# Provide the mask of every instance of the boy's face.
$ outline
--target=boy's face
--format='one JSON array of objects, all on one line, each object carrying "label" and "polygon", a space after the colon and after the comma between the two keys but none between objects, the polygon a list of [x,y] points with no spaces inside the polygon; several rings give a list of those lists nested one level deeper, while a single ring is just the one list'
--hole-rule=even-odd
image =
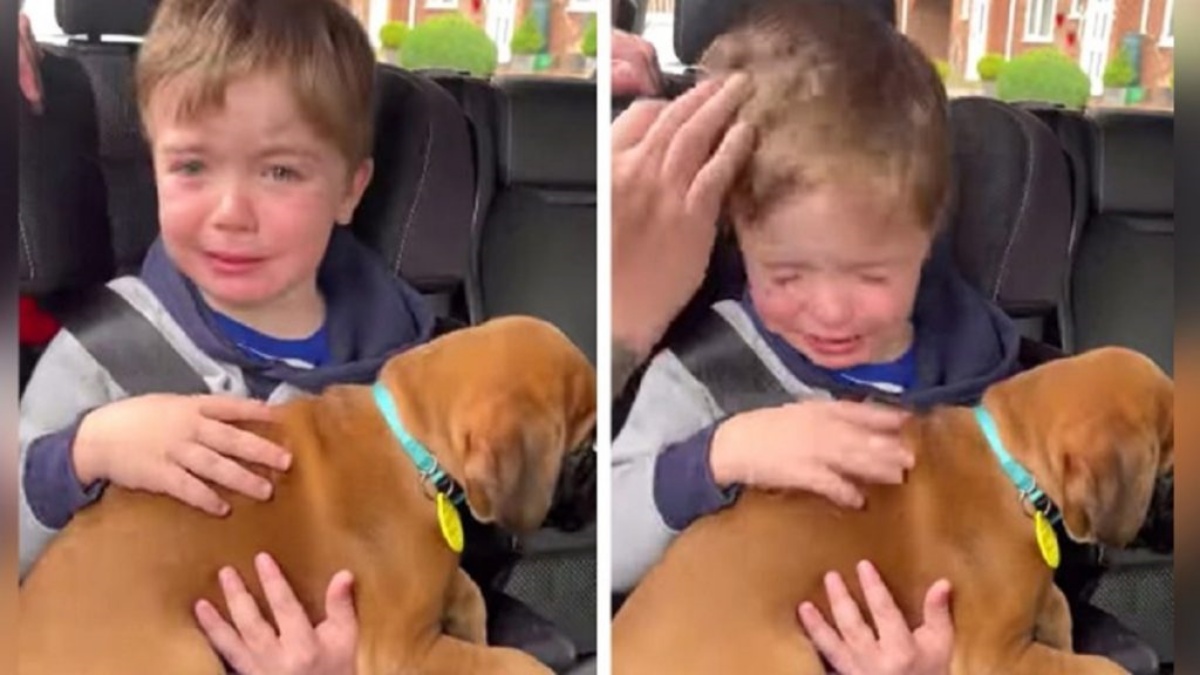
[{"label": "boy's face", "polygon": [[198,287],[214,309],[236,315],[268,309],[306,308],[307,303],[318,302],[316,273],[335,223],[348,223],[371,175],[370,161],[352,169],[334,144],[315,134],[298,107],[285,78],[264,72],[233,81],[225,90],[224,107],[202,112],[185,121],[175,118],[179,94],[168,84],[149,103],[147,126],[151,140],[159,202],[159,215],[165,247],[174,262]]},{"label": "boy's face", "polygon": [[779,204],[754,226],[737,228],[754,306],[768,329],[779,335],[818,366],[835,369],[892,360],[901,356],[911,343],[912,333],[910,318],[923,262],[931,244],[931,235],[903,210],[895,208],[895,200],[882,198],[869,180],[860,184],[831,182]]}]

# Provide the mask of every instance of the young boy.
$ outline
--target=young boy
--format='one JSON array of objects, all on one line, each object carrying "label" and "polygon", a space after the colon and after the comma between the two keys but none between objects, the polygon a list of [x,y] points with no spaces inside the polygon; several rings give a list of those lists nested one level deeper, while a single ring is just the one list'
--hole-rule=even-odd
[{"label": "young boy", "polygon": [[357,20],[332,0],[168,0],[161,5],[139,54],[136,71],[139,111],[152,149],[162,234],[147,255],[140,276],[117,279],[109,285],[143,315],[209,386],[212,396],[147,395],[130,398],[69,332],[56,336],[33,373],[21,406],[20,545],[22,575],[73,514],[97,499],[107,483],[164,493],[219,516],[229,509],[205,481],[263,499],[271,486],[230,458],[238,458],[287,469],[287,452],[230,425],[234,421],[266,418],[267,405],[335,383],[370,382],[387,357],[432,337],[433,317],[416,291],[395,277],[341,225],[347,225],[371,177],[373,52]]},{"label": "young boy", "polygon": [[741,485],[809,490],[849,509],[863,506],[857,483],[899,483],[913,461],[896,436],[905,414],[897,410],[836,399],[892,398],[909,408],[977,402],[985,387],[1015,371],[1020,338],[1011,322],[958,275],[943,241],[936,242],[948,193],[950,153],[946,93],[931,63],[904,36],[847,2],[776,3],[751,15],[713,43],[702,62],[710,76],[723,78],[741,73],[750,78],[754,90],[738,116],[756,132],[757,145],[726,199],[746,268],[748,288],[741,301],[724,301],[712,307],[796,403],[746,412],[722,410],[719,397],[692,374],[674,351],[664,351],[652,361],[613,451],[614,554],[613,583],[617,592],[632,589],[678,534],[698,518],[732,504]]}]

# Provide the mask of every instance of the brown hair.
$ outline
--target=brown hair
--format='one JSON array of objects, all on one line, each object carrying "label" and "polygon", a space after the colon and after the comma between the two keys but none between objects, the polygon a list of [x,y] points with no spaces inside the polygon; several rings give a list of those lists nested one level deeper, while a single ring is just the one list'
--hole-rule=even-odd
[{"label": "brown hair", "polygon": [[931,230],[938,226],[948,190],[950,151],[946,91],[933,65],[913,43],[880,18],[846,0],[765,2],[742,17],[734,29],[716,39],[704,55],[702,65],[714,77],[743,72],[751,77],[755,91],[738,116],[755,130],[758,145],[731,190],[728,200],[730,213],[739,226],[753,225],[784,199],[807,192],[834,177],[871,181]]},{"label": "brown hair", "polygon": [[152,98],[167,85],[183,87],[181,100],[175,115],[185,120],[223,105],[226,87],[234,80],[254,73],[273,72],[287,78],[300,110],[317,134],[333,143],[353,167],[372,154],[374,53],[360,23],[335,0],[163,0],[142,45],[136,67],[137,99],[144,127]]}]

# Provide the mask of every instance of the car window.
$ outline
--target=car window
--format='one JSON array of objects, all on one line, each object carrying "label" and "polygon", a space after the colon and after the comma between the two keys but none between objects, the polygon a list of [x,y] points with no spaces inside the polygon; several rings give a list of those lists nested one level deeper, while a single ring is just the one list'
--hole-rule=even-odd
[{"label": "car window", "polygon": [[[364,26],[381,60],[413,69],[431,68],[465,70],[484,77],[509,74],[591,78],[595,68],[597,13],[603,0],[531,0],[527,2],[512,0],[411,0],[403,3],[387,0],[343,0],[346,5]],[[54,0],[26,0],[24,10],[29,16],[34,34],[39,42],[62,45],[68,39],[55,18]]]},{"label": "car window", "polygon": [[379,52],[381,60],[412,69],[447,68],[469,71],[479,76],[515,74],[545,76],[592,77],[595,62],[597,15],[602,0],[530,0],[409,0],[403,3],[384,0],[346,0],[348,6],[363,23]]},{"label": "car window", "polygon": [[[985,95],[1009,101],[1047,102],[1093,110],[1113,107],[1158,110],[1174,110],[1174,14],[1177,0],[1149,0],[1130,4],[1111,0],[947,0],[941,3],[924,0],[899,0],[896,25],[935,61],[952,97]],[[675,55],[673,40],[675,0],[648,0],[642,36],[655,46],[664,72],[682,72],[686,67]]]}]

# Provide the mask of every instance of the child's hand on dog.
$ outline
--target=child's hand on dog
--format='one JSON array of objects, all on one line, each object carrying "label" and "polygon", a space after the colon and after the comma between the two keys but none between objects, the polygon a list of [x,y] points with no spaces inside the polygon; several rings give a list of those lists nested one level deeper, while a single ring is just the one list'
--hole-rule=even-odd
[{"label": "child's hand on dog", "polygon": [[74,469],[81,484],[87,485],[102,479],[127,488],[165,494],[214,515],[226,515],[231,507],[205,481],[209,481],[258,500],[270,499],[272,484],[234,460],[238,459],[285,471],[291,463],[290,454],[281,447],[250,432],[235,428],[232,423],[271,420],[271,409],[261,401],[224,396],[186,396],[166,394],[151,394],[115,402],[92,411],[82,419],[73,448]]},{"label": "child's hand on dog", "polygon": [[898,484],[903,481],[905,470],[913,468],[914,458],[901,442],[898,433],[908,413],[874,404],[843,401],[805,401],[736,415],[720,424],[713,437],[710,461],[715,481],[721,485],[744,484],[758,487],[802,489],[822,495],[841,507],[860,508],[864,503],[864,496],[856,484],[871,483]]},{"label": "child's hand on dog", "polygon": [[825,578],[826,591],[836,629],[827,623],[819,610],[809,601],[799,607],[799,617],[810,639],[839,675],[949,675],[953,652],[954,630],[950,607],[951,585],[946,579],[935,582],[926,593],[922,626],[911,630],[878,572],[868,561],[861,561],[856,568],[875,630],[865,620],[839,574],[831,571]]},{"label": "child's hand on dog", "polygon": [[325,619],[315,627],[276,562],[267,554],[261,553],[255,557],[255,567],[277,629],[262,615],[254,599],[235,570],[229,566],[221,570],[219,577],[232,623],[228,623],[210,602],[199,600],[194,609],[197,620],[211,643],[240,675],[354,675],[356,666],[358,627],[353,595],[353,576],[347,570],[335,574],[326,590]]}]

